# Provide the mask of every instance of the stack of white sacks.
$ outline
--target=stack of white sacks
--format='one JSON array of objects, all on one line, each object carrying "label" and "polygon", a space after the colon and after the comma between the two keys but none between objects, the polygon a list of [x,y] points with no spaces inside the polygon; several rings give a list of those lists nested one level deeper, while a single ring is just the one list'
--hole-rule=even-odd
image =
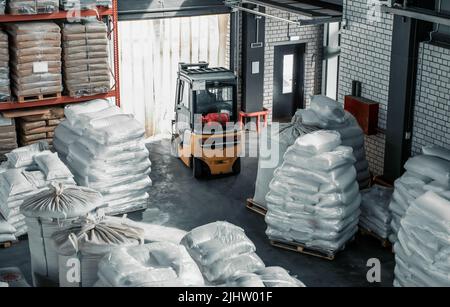
[{"label": "stack of white sacks", "polygon": [[225,284],[230,287],[306,287],[303,283],[296,278],[291,276],[284,268],[278,267],[267,267],[263,269],[252,273],[241,273],[235,276]]},{"label": "stack of white sacks", "polygon": [[[395,279],[394,286],[419,287],[450,287],[450,213],[450,198],[446,198],[431,191],[429,191],[424,194],[412,202],[401,222],[401,226],[398,235],[398,241],[394,247],[396,258]],[[447,182],[447,197],[450,192],[449,184]]]},{"label": "stack of white sacks", "polygon": [[369,186],[370,182],[370,178],[369,167],[365,152],[365,138],[363,132],[355,118],[349,113],[344,110],[341,104],[334,100],[325,96],[319,95],[311,97],[311,101],[310,108],[305,110],[300,111],[302,118],[302,123],[307,126],[313,126],[319,129],[334,130],[340,133],[343,146],[349,146],[353,148],[353,153],[356,159],[355,166],[357,173],[357,180],[361,188],[365,188]]},{"label": "stack of white sacks", "polygon": [[360,211],[361,198],[357,181],[352,148],[345,146],[341,146],[341,139],[338,132],[321,130],[300,137],[285,153],[283,165],[275,171],[274,177],[270,184],[270,191],[267,195],[268,211],[265,219],[268,226],[266,233],[271,240],[295,242],[302,244],[309,248],[319,250],[331,255],[342,249],[357,231]]},{"label": "stack of white sacks", "polygon": [[374,185],[372,188],[361,191],[362,198],[361,207],[361,213],[359,225],[363,228],[376,234],[383,239],[387,239],[391,233],[391,229],[390,225],[391,221],[391,214],[389,210],[389,205],[392,198],[393,188],[384,187],[379,185]]},{"label": "stack of white sacks", "polygon": [[437,146],[431,145],[423,148],[423,154],[410,158],[405,165],[406,173],[395,182],[395,188],[392,200],[389,207],[392,214],[392,220],[391,225],[393,232],[389,238],[392,243],[397,242],[397,234],[400,228],[401,222],[412,201],[422,195],[427,191],[434,191],[443,195],[448,195],[448,189],[450,174],[450,151]]},{"label": "stack of white sacks", "polygon": [[30,197],[48,189],[48,185],[52,182],[59,182],[74,185],[73,175],[71,173],[58,157],[58,155],[47,150],[49,144],[42,142],[28,146],[19,148],[6,155],[8,160],[2,166],[3,170],[0,174],[0,213],[8,223],[16,229],[16,237],[23,235],[27,232],[27,227],[25,222],[25,218],[20,212],[20,207],[24,200]]},{"label": "stack of white sacks", "polygon": [[357,171],[357,180],[361,189],[369,187],[370,181],[370,173],[365,151],[365,140],[363,132],[356,120],[351,114],[345,111],[340,103],[325,96],[318,95],[311,97],[310,109],[302,109],[298,110],[289,124],[279,124],[279,130],[275,129],[276,125],[270,125],[267,132],[269,148],[267,148],[267,144],[260,142],[258,170],[255,192],[253,200],[261,206],[267,208],[267,203],[265,198],[269,190],[269,184],[273,177],[274,170],[281,165],[282,157],[285,153],[288,147],[294,144],[295,140],[302,135],[319,130],[334,130],[340,133],[343,145],[352,147],[355,158],[355,167]]},{"label": "stack of white sacks", "polygon": [[109,206],[105,211],[111,215],[134,211],[146,208],[149,196],[147,192],[152,183],[148,175],[151,171],[151,163],[149,159],[149,153],[144,143],[144,128],[135,119],[132,115],[125,114],[117,107],[106,100],[95,100],[82,104],[66,106],[65,111],[66,120],[59,125],[55,131],[54,147],[72,171],[78,184],[92,188],[103,194],[105,204]]}]

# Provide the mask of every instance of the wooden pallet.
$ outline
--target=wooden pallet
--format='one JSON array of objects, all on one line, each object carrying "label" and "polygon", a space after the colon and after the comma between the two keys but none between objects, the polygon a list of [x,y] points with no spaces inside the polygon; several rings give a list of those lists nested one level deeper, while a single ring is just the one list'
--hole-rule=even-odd
[{"label": "wooden pallet", "polygon": [[28,238],[27,234],[26,234],[17,238],[17,240],[13,241],[4,242],[0,243],[0,249],[5,249],[13,247],[15,245],[21,241],[22,241]]},{"label": "wooden pallet", "polygon": [[267,213],[267,209],[257,203],[251,198],[248,198],[246,202],[246,207],[250,210],[263,216],[265,216]]},{"label": "wooden pallet", "polygon": [[385,248],[392,248],[392,245],[389,239],[385,239],[381,237],[372,231],[360,226],[359,227],[359,233],[363,236],[369,236],[373,238],[374,238],[380,242],[382,247]]},{"label": "wooden pallet", "polygon": [[334,260],[337,252],[333,253],[329,251],[318,250],[306,247],[305,245],[300,243],[294,242],[290,242],[278,240],[270,240],[271,245],[279,248],[304,254],[311,256],[317,257],[323,259],[330,260],[330,261]]},{"label": "wooden pallet", "polygon": [[18,96],[18,101],[19,103],[23,103],[35,101],[42,101],[46,100],[55,99],[61,98],[61,93],[54,93],[50,94],[44,94],[36,95],[22,96]]}]

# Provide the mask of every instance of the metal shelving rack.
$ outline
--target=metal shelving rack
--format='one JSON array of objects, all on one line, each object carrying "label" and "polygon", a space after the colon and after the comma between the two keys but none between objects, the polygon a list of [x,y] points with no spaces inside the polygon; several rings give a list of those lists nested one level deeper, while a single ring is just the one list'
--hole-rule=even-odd
[{"label": "metal shelving rack", "polygon": [[[0,111],[5,111],[30,108],[35,107],[41,107],[77,103],[94,99],[109,98],[115,98],[116,105],[120,107],[120,93],[119,62],[118,33],[118,7],[117,0],[113,0],[112,8],[98,7],[97,10],[84,10],[80,12],[80,17],[96,16],[100,19],[108,16],[112,25],[112,34],[110,37],[113,43],[113,61],[114,65],[113,69],[114,73],[114,86],[108,93],[99,95],[76,98],[62,95],[61,97],[53,99],[27,102],[23,103],[13,102],[0,102]],[[70,17],[66,11],[62,11],[54,13],[48,14],[24,15],[0,15],[0,24],[14,22],[39,21],[57,20],[66,19]]]}]

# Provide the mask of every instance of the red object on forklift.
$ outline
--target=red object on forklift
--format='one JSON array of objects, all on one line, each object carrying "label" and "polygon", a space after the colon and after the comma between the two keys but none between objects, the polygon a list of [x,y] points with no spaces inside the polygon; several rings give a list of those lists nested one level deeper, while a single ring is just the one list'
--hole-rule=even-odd
[{"label": "red object on forklift", "polygon": [[374,102],[370,100],[361,97],[351,96],[345,96],[345,110],[354,115],[358,122],[360,126],[366,135],[373,135],[377,134],[378,127],[379,109],[379,103]]},{"label": "red object on forklift", "polygon": [[230,120],[230,118],[229,114],[225,113],[210,113],[208,114],[202,118],[203,123],[208,124],[219,123],[223,125],[224,124],[228,123]]}]

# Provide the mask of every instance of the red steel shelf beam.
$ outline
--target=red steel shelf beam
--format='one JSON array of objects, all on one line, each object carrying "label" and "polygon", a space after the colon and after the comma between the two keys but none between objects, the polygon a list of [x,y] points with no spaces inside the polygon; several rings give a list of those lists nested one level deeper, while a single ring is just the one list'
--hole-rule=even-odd
[{"label": "red steel shelf beam", "polygon": [[24,103],[12,102],[0,103],[0,111],[5,111],[19,109],[23,109],[35,107],[42,107],[56,105],[64,104],[77,103],[97,99],[102,99],[114,97],[117,95],[114,89],[108,93],[92,96],[81,97],[79,98],[75,98],[67,96],[63,96],[59,98],[37,101],[26,102]]},{"label": "red steel shelf beam", "polygon": [[[0,23],[15,22],[28,21],[51,20],[72,18],[71,12],[63,11],[47,14],[22,15],[0,15]],[[86,10],[80,11],[80,17],[97,16],[113,16],[113,9],[108,8],[104,7],[98,7],[97,10]]]}]

